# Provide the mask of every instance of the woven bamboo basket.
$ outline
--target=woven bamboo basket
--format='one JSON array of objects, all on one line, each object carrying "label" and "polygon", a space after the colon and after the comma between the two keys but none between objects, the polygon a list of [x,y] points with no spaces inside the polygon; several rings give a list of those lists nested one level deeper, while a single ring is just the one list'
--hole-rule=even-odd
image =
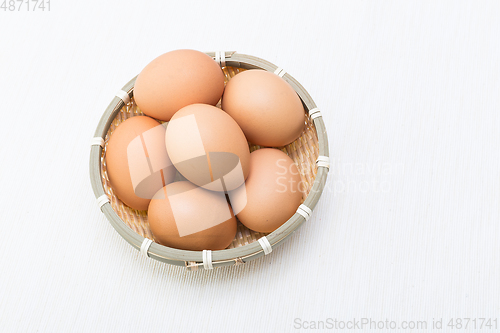
[{"label": "woven bamboo basket", "polygon": [[[189,251],[166,247],[155,242],[147,221],[147,211],[138,211],[127,206],[118,199],[111,188],[107,174],[105,157],[108,139],[118,125],[126,119],[143,114],[135,103],[133,96],[135,77],[120,90],[105,111],[98,125],[92,140],[90,159],[90,177],[93,190],[101,210],[118,233],[129,243],[148,257],[170,264],[184,266],[189,270],[196,270],[200,268],[210,269],[216,267],[241,264],[268,254],[285,240],[303,223],[308,220],[323,190],[329,169],[328,144],[326,130],[319,110],[306,90],[288,73],[269,62],[259,58],[234,52],[208,52],[206,53],[219,63],[225,75],[226,82],[239,72],[248,69],[261,69],[273,72],[288,82],[294,89],[302,101],[305,111],[304,116],[305,130],[297,140],[284,147],[274,147],[280,149],[292,158],[299,169],[304,191],[302,203],[295,214],[285,223],[272,233],[264,234],[252,231],[238,222],[236,237],[227,249],[216,251]],[[249,144],[250,151],[257,150],[259,146]]]}]

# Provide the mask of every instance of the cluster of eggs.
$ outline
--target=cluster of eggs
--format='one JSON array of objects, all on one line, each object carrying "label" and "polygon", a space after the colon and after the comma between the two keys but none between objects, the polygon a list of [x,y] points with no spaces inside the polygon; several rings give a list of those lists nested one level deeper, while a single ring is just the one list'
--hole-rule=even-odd
[{"label": "cluster of eggs", "polygon": [[[109,181],[117,197],[129,207],[139,210],[147,210],[149,225],[156,241],[166,246],[188,250],[220,250],[230,245],[236,234],[237,219],[248,228],[258,232],[273,232],[294,214],[302,199],[301,179],[297,167],[291,158],[277,148],[262,148],[250,153],[249,143],[265,147],[280,147],[295,141],[304,129],[304,108],[297,94],[287,82],[275,74],[262,70],[248,70],[240,72],[225,85],[223,72],[218,64],[205,53],[192,50],[175,50],[159,56],[146,66],[137,77],[134,89],[135,103],[145,115],[130,118],[120,124],[110,136],[105,156]],[[221,108],[215,107],[221,99]]]}]

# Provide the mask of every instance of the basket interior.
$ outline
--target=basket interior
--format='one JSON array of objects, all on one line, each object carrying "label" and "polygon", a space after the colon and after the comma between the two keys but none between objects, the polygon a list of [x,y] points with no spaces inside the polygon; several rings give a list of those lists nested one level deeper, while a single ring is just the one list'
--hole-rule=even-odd
[{"label": "basket interior", "polygon": [[[101,157],[101,178],[105,192],[109,198],[112,208],[125,223],[138,234],[155,241],[154,237],[150,230],[147,215],[147,211],[139,211],[129,207],[116,197],[113,190],[110,185],[106,167],[106,151],[109,138],[113,132],[120,123],[127,119],[135,116],[144,115],[137,106],[133,98],[130,103],[126,105],[120,110],[111,124],[105,138],[105,145]],[[315,163],[319,153],[319,146],[316,131],[312,122],[306,112],[304,114],[305,128],[300,137],[289,145],[282,147],[277,147],[291,157],[296,164],[300,174],[304,191],[302,201],[304,201],[310,191],[316,176],[317,169]],[[268,234],[253,231],[247,228],[238,221],[237,234],[228,249],[243,246],[258,240],[261,237]],[[226,83],[235,75],[245,69],[227,66],[223,68]],[[250,152],[261,148],[260,146],[249,144]],[[220,101],[217,105],[220,109]],[[180,175],[175,179],[180,179]]]}]

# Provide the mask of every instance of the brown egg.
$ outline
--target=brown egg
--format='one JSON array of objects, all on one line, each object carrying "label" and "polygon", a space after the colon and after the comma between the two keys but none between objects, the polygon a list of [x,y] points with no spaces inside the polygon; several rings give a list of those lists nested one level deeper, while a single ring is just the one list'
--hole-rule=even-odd
[{"label": "brown egg", "polygon": [[117,197],[127,205],[134,209],[141,210],[146,210],[151,199],[160,188],[173,181],[176,172],[168,156],[164,141],[165,127],[153,119],[146,116],[135,116],[124,121],[113,132],[109,140],[105,157],[109,181]]},{"label": "brown egg", "polygon": [[166,147],[172,162],[180,173],[188,180],[207,189],[217,191],[232,190],[240,186],[248,176],[250,155],[247,141],[242,131],[238,125],[228,114],[213,106],[204,104],[192,104],[181,109],[173,116],[167,127],[165,139]]},{"label": "brown egg", "polygon": [[148,211],[148,219],[151,231],[157,241],[163,245],[179,249],[198,251],[203,250],[222,250],[230,245],[235,236],[237,224],[235,218],[223,192],[215,192],[206,190],[186,181],[180,181],[169,184],[159,191],[150,203]]},{"label": "brown egg", "polygon": [[243,186],[229,193],[229,197],[233,210],[240,222],[250,229],[259,232],[271,232],[275,230],[293,216],[301,202],[303,190],[300,175],[296,166],[292,159],[280,150],[271,148],[255,150],[250,155],[250,173]]},{"label": "brown egg", "polygon": [[227,83],[222,100],[222,109],[232,116],[240,126],[249,142],[262,146],[277,147],[286,145],[297,139],[304,129],[305,112],[301,101],[294,89],[283,79],[272,73],[262,70],[247,70],[236,75]]},{"label": "brown egg", "polygon": [[202,103],[216,105],[220,99],[224,89],[224,75],[218,64],[210,57],[204,53],[193,50],[176,50],[164,54],[156,58],[143,69],[136,79],[134,90],[134,98],[140,109],[147,115],[162,120],[167,121],[182,107],[195,103]]}]

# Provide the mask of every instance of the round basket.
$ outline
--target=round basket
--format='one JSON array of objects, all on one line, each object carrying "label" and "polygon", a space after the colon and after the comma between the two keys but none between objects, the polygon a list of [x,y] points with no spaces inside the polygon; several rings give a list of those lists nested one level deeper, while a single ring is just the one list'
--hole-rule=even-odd
[{"label": "round basket", "polygon": [[[148,257],[170,264],[184,266],[189,270],[196,270],[200,268],[210,269],[216,267],[241,264],[268,254],[290,236],[303,222],[308,220],[323,190],[329,169],[328,144],[326,131],[320,112],[309,94],[294,78],[282,69],[263,59],[234,52],[207,52],[221,67],[225,75],[226,82],[239,72],[248,69],[261,69],[273,72],[281,77],[293,87],[302,101],[305,109],[305,130],[297,140],[284,147],[277,147],[290,156],[294,161],[299,169],[304,191],[302,202],[297,211],[289,220],[272,233],[264,234],[252,231],[238,222],[237,234],[231,245],[226,250],[212,251],[189,251],[167,247],[154,242],[154,238],[149,228],[146,211],[135,210],[122,203],[115,195],[109,183],[105,157],[108,139],[116,127],[125,120],[131,117],[143,114],[135,103],[133,96],[135,77],[118,92],[105,111],[98,125],[91,145],[90,164],[90,177],[93,190],[101,210],[118,233],[129,243]],[[261,147],[249,144],[250,152]]]}]

